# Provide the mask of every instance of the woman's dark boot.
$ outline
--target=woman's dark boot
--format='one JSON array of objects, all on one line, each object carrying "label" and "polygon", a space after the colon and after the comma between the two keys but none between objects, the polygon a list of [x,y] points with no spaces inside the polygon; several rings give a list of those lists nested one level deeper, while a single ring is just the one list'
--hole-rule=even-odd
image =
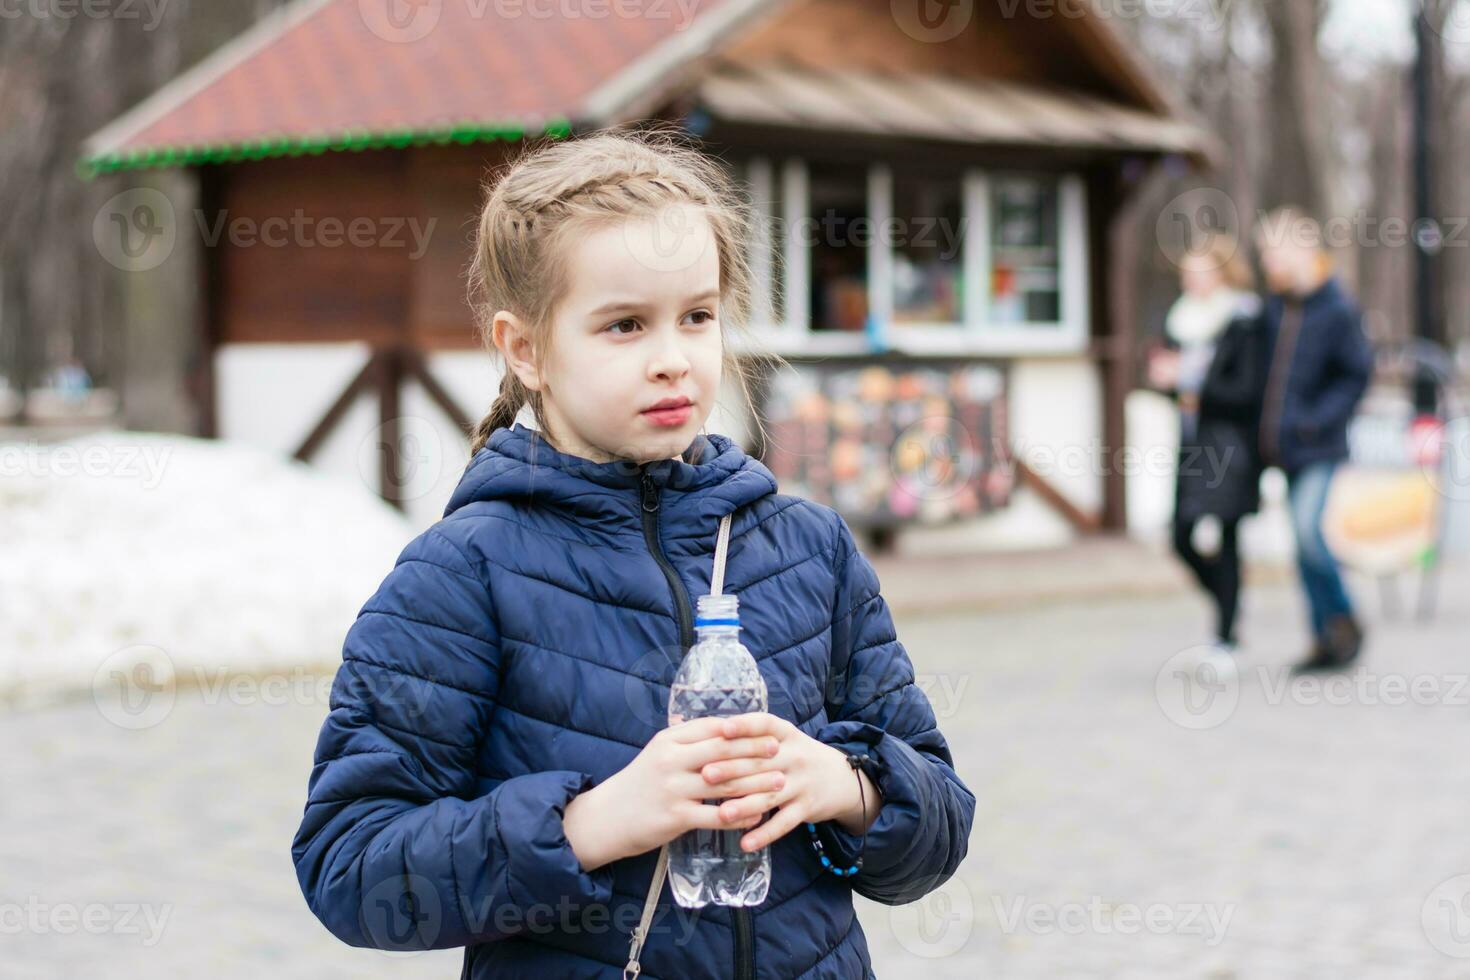
[{"label": "woman's dark boot", "polygon": [[1333,616],[1327,623],[1325,631],[1328,644],[1338,658],[1341,665],[1345,666],[1356,660],[1361,652],[1364,636],[1362,628],[1352,616],[1348,615]]}]

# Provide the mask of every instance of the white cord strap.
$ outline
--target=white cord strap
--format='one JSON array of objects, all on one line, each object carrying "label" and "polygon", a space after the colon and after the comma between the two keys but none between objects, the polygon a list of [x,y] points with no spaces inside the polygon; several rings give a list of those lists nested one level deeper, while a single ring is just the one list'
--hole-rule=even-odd
[{"label": "white cord strap", "polygon": [[653,882],[646,898],[639,925],[633,931],[630,947],[629,960],[623,971],[624,980],[636,980],[642,970],[639,959],[666,875],[668,856],[668,845],[664,844],[660,849],[653,877]]},{"label": "white cord strap", "polygon": [[[636,980],[641,971],[640,957],[666,876],[669,852],[667,843],[660,848],[650,889],[647,895],[639,924],[633,931],[630,944],[629,959],[623,971],[624,980]],[[725,514],[719,527],[711,581],[711,594],[719,596],[722,592],[731,516]]]},{"label": "white cord strap", "polygon": [[718,532],[710,590],[711,595],[721,595],[722,591],[731,520],[731,515],[725,515],[721,520]]}]

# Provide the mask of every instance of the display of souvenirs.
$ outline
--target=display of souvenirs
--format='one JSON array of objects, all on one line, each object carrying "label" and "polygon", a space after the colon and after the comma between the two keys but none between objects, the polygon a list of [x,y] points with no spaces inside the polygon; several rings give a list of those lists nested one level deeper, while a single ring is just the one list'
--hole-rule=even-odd
[{"label": "display of souvenirs", "polygon": [[763,407],[768,436],[764,459],[783,491],[833,506],[852,523],[867,526],[941,522],[982,514],[1007,505],[1015,477],[1007,439],[1005,373],[995,364],[908,361],[898,364],[795,363],[772,377]]}]

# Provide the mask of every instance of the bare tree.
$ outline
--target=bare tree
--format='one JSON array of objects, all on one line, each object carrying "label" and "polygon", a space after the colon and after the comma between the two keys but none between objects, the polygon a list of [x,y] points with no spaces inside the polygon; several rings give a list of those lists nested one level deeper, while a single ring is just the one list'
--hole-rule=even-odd
[{"label": "bare tree", "polygon": [[[188,356],[157,344],[165,337],[187,336],[175,304],[144,303],[144,318],[135,317],[137,281],[104,262],[92,240],[92,220],[108,199],[130,186],[159,184],[188,200],[190,179],[180,174],[114,175],[83,182],[75,172],[81,141],[284,1],[280,0],[203,4],[188,0],[170,0],[154,22],[135,5],[108,6],[97,16],[75,10],[63,17],[53,5],[26,6],[0,33],[0,178],[0,373],[22,392],[40,383],[46,370],[63,357],[76,356],[99,383],[119,384],[127,361],[130,375],[145,376],[153,356],[161,363]],[[170,405],[145,407],[130,420],[187,429],[182,399]],[[156,331],[140,352],[136,334]],[[152,390],[145,385],[130,387],[138,398]]]}]

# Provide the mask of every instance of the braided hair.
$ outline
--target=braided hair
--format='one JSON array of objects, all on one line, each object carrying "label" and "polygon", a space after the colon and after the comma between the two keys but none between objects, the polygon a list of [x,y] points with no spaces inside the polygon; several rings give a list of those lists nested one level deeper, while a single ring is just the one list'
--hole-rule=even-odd
[{"label": "braided hair", "polygon": [[[605,130],[570,140],[560,140],[533,147],[486,181],[468,280],[469,299],[482,345],[492,357],[498,354],[492,334],[496,313],[509,310],[530,326],[538,366],[545,364],[556,300],[567,292],[570,271],[566,266],[568,236],[608,220],[651,217],[673,205],[695,205],[707,220],[719,252],[721,327],[741,328],[750,309],[750,272],[745,258],[750,209],[721,163],[691,147],[675,129]],[[547,429],[540,392],[527,389],[507,363],[490,410],[472,431],[471,455],[477,453],[497,429],[510,427],[524,406],[529,405],[541,431]],[[754,373],[735,358],[727,342],[724,356],[727,375],[738,380],[748,408]]]}]

